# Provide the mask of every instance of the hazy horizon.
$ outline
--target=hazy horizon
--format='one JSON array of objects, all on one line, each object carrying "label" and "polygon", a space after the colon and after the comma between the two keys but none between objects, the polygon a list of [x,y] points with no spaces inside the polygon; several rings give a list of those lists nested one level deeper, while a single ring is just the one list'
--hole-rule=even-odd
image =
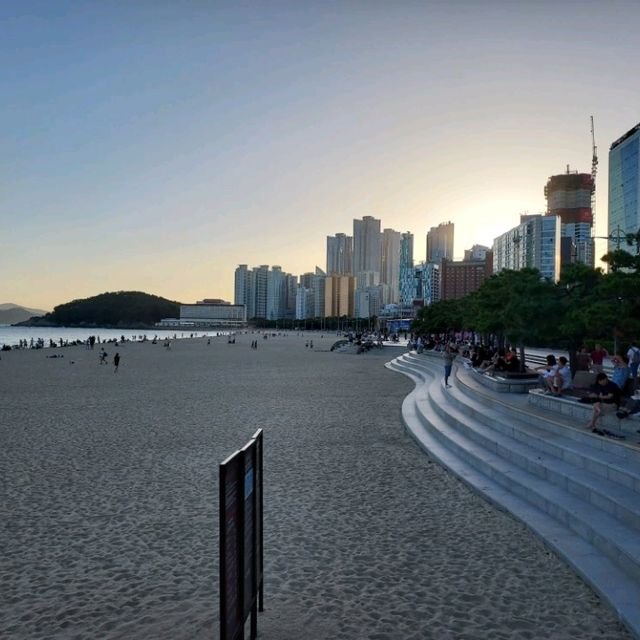
[{"label": "hazy horizon", "polygon": [[[640,121],[640,84],[635,80],[640,2],[542,1],[525,6],[502,1],[274,3],[176,2],[10,1],[0,4],[1,102],[0,301],[41,309],[108,291],[138,290],[185,302],[218,297],[233,301],[233,274],[238,263],[278,265],[296,275],[325,265],[326,235],[352,232],[352,219],[372,214],[387,228],[414,233],[416,260],[424,259],[427,229],[450,219],[455,225],[455,256],[475,244],[486,244],[518,223],[520,213],[545,211],[544,187],[549,177],[570,169],[588,173],[591,167],[590,115],[594,116],[599,159],[596,200],[596,236],[606,235],[608,151],[610,144]],[[605,241],[597,242],[597,257],[606,252]]]}]

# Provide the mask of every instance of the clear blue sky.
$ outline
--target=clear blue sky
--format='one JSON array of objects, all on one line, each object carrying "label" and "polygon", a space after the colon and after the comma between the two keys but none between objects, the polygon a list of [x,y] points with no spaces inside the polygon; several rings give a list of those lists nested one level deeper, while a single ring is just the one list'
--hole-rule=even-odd
[{"label": "clear blue sky", "polygon": [[138,289],[186,302],[205,297],[231,298],[236,264],[278,264],[295,275],[325,264],[325,236],[352,230],[352,218],[374,214],[387,227],[415,233],[416,257],[423,258],[426,230],[444,220],[456,223],[456,255],[477,242],[486,244],[518,222],[519,213],[543,211],[546,178],[567,168],[589,171],[591,158],[590,115],[594,115],[601,163],[597,186],[597,232],[606,233],[608,146],[640,120],[640,83],[638,79],[640,6],[639,1],[435,2],[309,2],[117,1],[3,0],[0,11],[0,301],[44,308],[109,290]]}]

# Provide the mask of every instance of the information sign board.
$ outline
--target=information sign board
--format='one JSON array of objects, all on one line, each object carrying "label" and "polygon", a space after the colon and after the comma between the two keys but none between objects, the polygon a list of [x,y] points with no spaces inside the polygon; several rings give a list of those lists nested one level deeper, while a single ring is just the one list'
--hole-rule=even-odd
[{"label": "information sign board", "polygon": [[240,482],[242,469],[242,459],[237,452],[220,465],[220,576],[221,592],[220,596],[221,620],[221,640],[236,640],[242,637],[244,620],[241,604],[242,555],[241,540],[242,529],[240,501],[242,491]]},{"label": "information sign board", "polygon": [[263,441],[262,430],[258,430],[252,439],[245,446],[221,463],[219,471],[220,485],[220,625],[221,640],[244,640],[244,627],[247,617],[251,614],[251,639],[257,638],[257,610],[263,611]]}]

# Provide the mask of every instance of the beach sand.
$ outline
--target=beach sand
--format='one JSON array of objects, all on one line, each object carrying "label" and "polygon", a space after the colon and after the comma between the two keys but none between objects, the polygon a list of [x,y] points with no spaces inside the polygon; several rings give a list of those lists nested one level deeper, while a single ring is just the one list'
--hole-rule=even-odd
[{"label": "beach sand", "polygon": [[[247,333],[230,346],[225,338],[176,341],[170,351],[152,343],[120,345],[120,371],[98,363],[98,352],[79,348],[2,353],[0,364],[0,471],[3,479],[0,582],[0,637],[4,640],[58,638],[210,639],[218,637],[218,463],[246,442],[259,426],[265,430],[265,611],[258,617],[261,640],[317,639],[376,640],[544,638],[551,639],[629,638],[614,614],[574,573],[521,524],[489,504],[424,455],[402,429],[400,407],[413,383],[382,366],[399,353],[393,348],[361,355],[329,353],[336,335],[313,336],[315,349],[304,348],[305,335],[260,339],[257,352],[248,346],[257,336]],[[107,344],[110,361],[116,349]]]}]

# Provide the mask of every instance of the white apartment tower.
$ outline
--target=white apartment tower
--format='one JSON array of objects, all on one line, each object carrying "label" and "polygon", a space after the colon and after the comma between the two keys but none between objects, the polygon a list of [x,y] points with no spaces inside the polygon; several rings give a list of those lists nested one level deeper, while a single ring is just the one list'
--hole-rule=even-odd
[{"label": "white apartment tower", "polygon": [[557,281],[560,276],[561,218],[557,216],[537,215],[521,215],[520,224],[495,239],[493,245],[493,272],[497,273],[504,269],[519,270],[527,267],[538,269],[542,277]]},{"label": "white apartment tower", "polygon": [[249,287],[249,272],[246,264],[241,264],[235,269],[234,286],[234,304],[239,305],[243,304],[246,306],[248,305]]}]

